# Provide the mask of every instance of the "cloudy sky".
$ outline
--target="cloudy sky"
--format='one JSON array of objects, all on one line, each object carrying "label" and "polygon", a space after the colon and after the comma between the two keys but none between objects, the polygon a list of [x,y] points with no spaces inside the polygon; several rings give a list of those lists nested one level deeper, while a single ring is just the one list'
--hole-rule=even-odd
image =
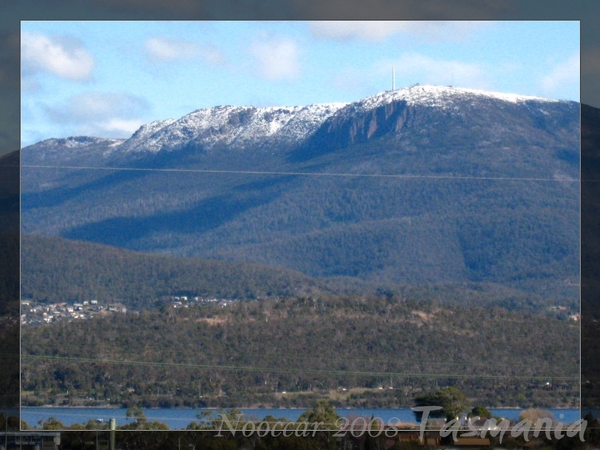
[{"label": "cloudy sky", "polygon": [[43,22],[23,21],[21,27],[22,119],[22,146],[48,138],[87,135],[105,137],[129,137],[140,125],[157,119],[178,118],[196,109],[220,105],[305,105],[313,103],[350,102],[391,88],[392,65],[396,71],[396,87],[417,83],[447,85],[579,101],[579,22],[197,22]]}]

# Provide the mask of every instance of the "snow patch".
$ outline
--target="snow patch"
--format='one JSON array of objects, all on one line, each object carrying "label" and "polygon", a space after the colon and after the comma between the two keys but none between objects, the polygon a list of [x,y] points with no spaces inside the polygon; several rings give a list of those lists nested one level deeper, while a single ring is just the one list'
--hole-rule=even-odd
[{"label": "snow patch", "polygon": [[397,101],[405,101],[410,105],[420,105],[436,107],[443,107],[448,105],[452,105],[455,100],[482,98],[494,99],[512,103],[516,103],[529,101],[548,102],[559,102],[559,100],[547,99],[539,97],[485,91],[481,90],[444,86],[422,85],[418,84],[396,90],[383,92],[352,104],[356,105],[356,109],[368,110]]},{"label": "snow patch", "polygon": [[304,106],[255,108],[246,106],[219,106],[195,111],[177,120],[158,121],[140,128],[119,150],[137,152],[143,151],[155,153],[163,150],[174,151],[192,142],[209,149],[218,144],[223,144],[241,148],[261,142],[268,143],[284,143],[305,138],[312,133],[330,116],[345,105],[345,102]]}]

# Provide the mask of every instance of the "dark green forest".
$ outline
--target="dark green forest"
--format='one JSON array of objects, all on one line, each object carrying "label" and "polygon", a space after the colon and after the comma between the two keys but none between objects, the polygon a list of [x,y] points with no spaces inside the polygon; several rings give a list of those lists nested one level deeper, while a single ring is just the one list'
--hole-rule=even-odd
[{"label": "dark green forest", "polygon": [[[578,302],[573,298],[564,298],[561,294],[544,296],[490,282],[437,283],[419,284],[370,283],[355,277],[337,277],[313,278],[296,271],[250,263],[241,263],[193,258],[180,258],[135,252],[87,242],[67,240],[62,238],[22,235],[22,298],[44,303],[73,302],[96,299],[103,303],[121,302],[131,308],[147,308],[159,306],[174,296],[214,296],[221,298],[245,300],[318,294],[355,295],[362,294],[395,294],[416,300],[430,301],[435,303],[467,306],[499,306],[512,310],[541,311],[560,303],[572,310],[578,310]],[[565,286],[572,290],[577,286]]]},{"label": "dark green forest", "polygon": [[22,398],[25,405],[111,405],[175,407],[306,407],[318,399],[328,398],[336,406],[371,407],[409,407],[415,394],[449,384],[463,390],[474,402],[489,407],[577,407],[579,396],[579,323],[535,313],[511,312],[503,308],[440,306],[399,296],[314,296],[233,303],[225,308],[215,304],[176,309],[167,304],[159,310],[24,328],[22,340],[23,367]]},{"label": "dark green forest", "polygon": [[145,254],[86,242],[29,235],[22,235],[22,298],[29,298],[42,303],[78,301],[96,299],[105,303],[122,302],[130,307],[155,307],[166,299],[180,295],[197,296],[208,295],[222,298],[247,299],[281,295],[309,294],[328,290],[324,283],[294,271],[270,267],[264,265],[189,258],[182,258]]}]

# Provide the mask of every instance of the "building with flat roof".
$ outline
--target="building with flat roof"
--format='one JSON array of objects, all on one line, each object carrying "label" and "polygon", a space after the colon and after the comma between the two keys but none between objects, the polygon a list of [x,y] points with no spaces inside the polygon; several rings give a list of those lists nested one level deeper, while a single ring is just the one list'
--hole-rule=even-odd
[{"label": "building with flat roof", "polygon": [[18,449],[29,450],[58,450],[59,446],[61,442],[60,437],[60,432],[21,431],[17,432],[4,432],[0,433],[0,450]]}]

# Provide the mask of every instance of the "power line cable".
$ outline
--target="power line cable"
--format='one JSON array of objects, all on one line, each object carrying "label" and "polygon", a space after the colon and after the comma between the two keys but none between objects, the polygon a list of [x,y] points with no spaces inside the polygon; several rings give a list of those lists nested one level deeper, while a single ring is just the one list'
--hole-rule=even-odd
[{"label": "power line cable", "polygon": [[26,168],[57,169],[78,170],[126,171],[136,171],[155,172],[221,174],[262,175],[293,176],[326,177],[350,177],[412,179],[440,179],[473,180],[508,181],[528,181],[551,182],[567,182],[580,183],[579,179],[566,178],[562,179],[550,178],[528,177],[496,177],[474,176],[434,175],[389,174],[368,174],[346,173],[306,172],[264,171],[254,171],[203,169],[161,168],[112,167],[76,166],[32,165],[23,164],[19,167]]},{"label": "power line cable", "polygon": [[[288,369],[280,367],[266,367],[223,365],[197,364],[189,363],[172,363],[153,362],[130,360],[121,360],[75,357],[36,355],[23,354],[21,358],[26,359],[69,362],[124,365],[158,367],[184,367],[198,369],[233,371],[293,373],[298,375],[299,369]],[[532,379],[546,380],[550,378],[554,380],[580,380],[579,376],[559,376],[537,375],[526,376],[520,375],[479,375],[457,374],[419,373],[410,373],[383,371],[382,372],[370,371],[358,371],[314,369],[301,369],[300,373],[311,374],[358,375],[371,376],[393,376],[431,378],[469,378],[492,379]]]}]

